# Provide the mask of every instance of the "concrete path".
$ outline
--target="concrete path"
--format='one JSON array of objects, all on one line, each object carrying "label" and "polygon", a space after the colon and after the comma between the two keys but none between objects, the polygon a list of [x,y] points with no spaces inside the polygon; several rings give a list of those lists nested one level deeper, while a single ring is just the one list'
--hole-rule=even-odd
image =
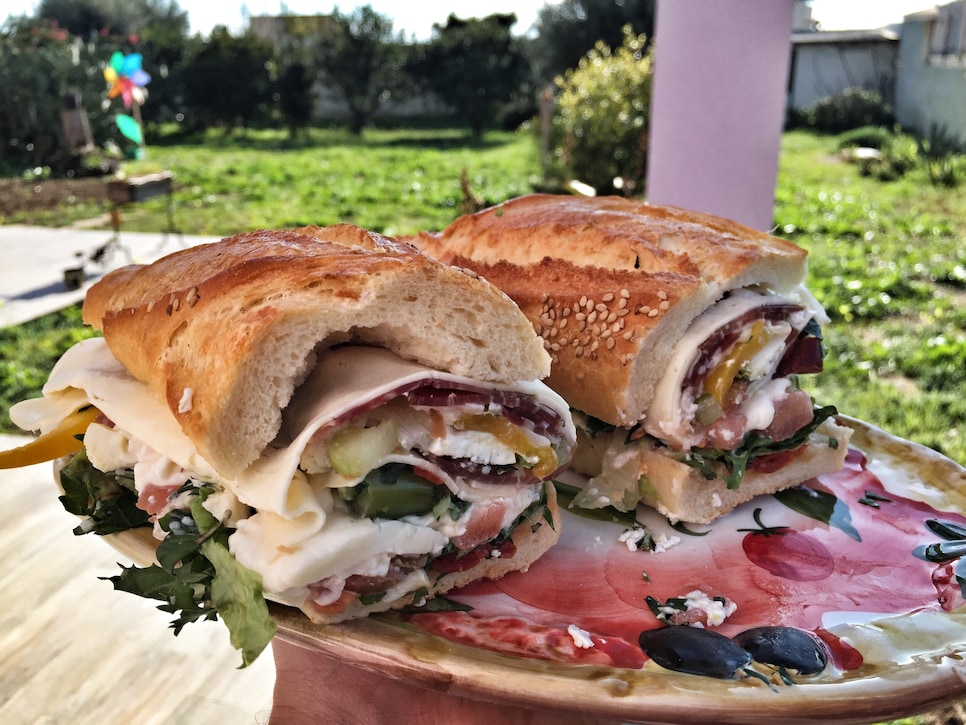
[{"label": "concrete path", "polygon": [[[0,327],[16,325],[81,301],[90,285],[110,270],[131,263],[146,263],[182,248],[206,242],[215,241],[216,237],[184,236],[177,233],[142,233],[121,231],[116,237],[112,230],[84,230],[72,228],[53,228],[16,225],[0,225]],[[72,289],[66,280],[72,273],[67,270],[76,270],[77,287]]]}]

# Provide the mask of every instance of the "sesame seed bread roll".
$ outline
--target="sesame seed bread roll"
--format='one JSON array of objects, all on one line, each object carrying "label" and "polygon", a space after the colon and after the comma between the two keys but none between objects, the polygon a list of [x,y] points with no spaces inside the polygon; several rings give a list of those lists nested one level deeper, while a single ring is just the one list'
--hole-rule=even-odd
[{"label": "sesame seed bread roll", "polygon": [[614,197],[588,198],[537,194],[521,197],[471,215],[462,216],[440,233],[421,233],[410,240],[423,251],[450,264],[474,270],[507,293],[527,314],[554,360],[548,383],[575,408],[616,426],[631,426],[644,418],[657,381],[664,373],[674,345],[694,319],[727,291],[757,285],[781,293],[799,286],[806,273],[806,252],[800,247],[720,217]]},{"label": "sesame seed bread roll", "polygon": [[232,476],[256,460],[280,430],[282,410],[323,349],[349,342],[383,347],[429,367],[488,382],[507,382],[542,379],[549,373],[549,358],[525,317],[505,295],[488,283],[430,259],[411,246],[354,226],[340,225],[327,228],[309,227],[284,231],[257,231],[174,253],[148,266],[130,266],[108,274],[89,290],[84,305],[84,321],[103,332],[112,353],[134,377],[145,383],[164,401],[201,454],[223,475]]},{"label": "sesame seed bread roll", "polygon": [[834,422],[834,408],[819,408],[796,384],[795,375],[820,371],[822,358],[820,326],[829,319],[804,285],[807,251],[795,245],[721,217],[614,197],[593,198],[534,194],[459,218],[441,232],[417,234],[411,241],[428,254],[458,267],[471,269],[506,292],[525,312],[552,358],[552,371],[547,381],[573,408],[579,434],[573,469],[591,478],[576,504],[589,509],[610,505],[628,511],[642,501],[673,520],[705,524],[760,494],[774,492],[842,467],[851,430]]}]

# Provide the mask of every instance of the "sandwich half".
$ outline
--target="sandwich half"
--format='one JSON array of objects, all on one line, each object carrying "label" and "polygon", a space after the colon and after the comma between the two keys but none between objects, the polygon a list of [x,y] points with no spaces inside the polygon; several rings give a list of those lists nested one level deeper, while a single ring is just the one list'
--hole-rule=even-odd
[{"label": "sandwich half", "polygon": [[[75,345],[58,361],[40,397],[14,405],[10,415],[17,424],[51,439],[82,417],[82,447],[61,470],[67,508],[86,517],[80,528],[102,534],[150,526],[158,539],[158,567],[127,570],[114,579],[116,587],[163,599],[176,590],[181,621],[219,613],[243,630],[252,618],[236,611],[268,599],[299,608],[315,623],[333,623],[422,602],[467,582],[526,568],[559,538],[555,490],[546,481],[570,462],[576,434],[566,401],[540,381],[550,372],[549,357],[526,318],[507,296],[475,275],[439,264],[411,246],[353,226],[341,226],[251,233],[175,253],[148,266],[131,266],[109,274],[90,289],[84,304],[84,319],[104,335]],[[224,584],[246,592],[229,594],[204,577],[213,568]]]},{"label": "sandwich half", "polygon": [[553,359],[548,383],[574,408],[579,443],[573,468],[592,477],[576,503],[586,507],[614,506],[627,511],[643,501],[674,521],[707,523],[755,496],[789,487],[843,466],[850,430],[834,422],[834,408],[817,406],[796,384],[798,375],[820,372],[822,365],[821,325],[828,321],[824,311],[805,287],[806,252],[798,246],[716,216],[620,198],[530,195],[460,218],[440,233],[421,233],[410,241],[442,261],[476,272],[505,291],[527,315]]}]

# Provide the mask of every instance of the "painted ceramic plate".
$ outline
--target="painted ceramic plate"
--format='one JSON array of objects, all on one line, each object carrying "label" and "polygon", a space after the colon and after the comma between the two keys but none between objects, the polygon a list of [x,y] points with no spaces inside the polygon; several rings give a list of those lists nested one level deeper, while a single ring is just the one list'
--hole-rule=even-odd
[{"label": "painted ceramic plate", "polygon": [[[707,526],[675,527],[644,507],[629,518],[599,520],[565,511],[561,541],[526,572],[470,586],[448,597],[459,609],[430,614],[384,615],[331,627],[314,626],[297,610],[273,606],[281,637],[396,678],[447,687],[448,692],[524,706],[566,707],[602,718],[669,723],[780,721],[870,722],[921,712],[966,696],[966,557],[966,489],[966,469],[924,447],[903,441],[865,423],[845,418],[855,432],[845,469],[779,495],[760,497]],[[641,633],[667,626],[661,614],[713,620],[706,629],[731,638],[749,629],[776,626],[808,634],[829,661],[821,673],[809,675],[755,660],[737,669],[732,679],[684,673],[659,666],[638,644]],[[703,598],[727,606],[725,619],[715,625],[715,606],[685,608]],[[643,528],[657,547],[639,547]],[[696,658],[714,665],[719,650]]]}]

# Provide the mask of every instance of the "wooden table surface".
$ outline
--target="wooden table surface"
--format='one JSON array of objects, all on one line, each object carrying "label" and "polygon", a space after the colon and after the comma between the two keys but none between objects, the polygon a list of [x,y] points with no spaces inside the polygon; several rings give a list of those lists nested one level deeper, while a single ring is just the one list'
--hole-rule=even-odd
[{"label": "wooden table surface", "polygon": [[[269,721],[275,673],[270,650],[247,669],[239,670],[240,656],[230,645],[222,622],[188,624],[176,638],[168,627],[172,615],[156,610],[150,601],[114,590],[110,582],[98,579],[118,574],[118,563],[131,564],[95,535],[74,537],[75,518],[60,507],[49,463],[0,473],[0,724],[119,724],[263,725]],[[17,438],[0,435],[0,450],[17,445]]]}]

